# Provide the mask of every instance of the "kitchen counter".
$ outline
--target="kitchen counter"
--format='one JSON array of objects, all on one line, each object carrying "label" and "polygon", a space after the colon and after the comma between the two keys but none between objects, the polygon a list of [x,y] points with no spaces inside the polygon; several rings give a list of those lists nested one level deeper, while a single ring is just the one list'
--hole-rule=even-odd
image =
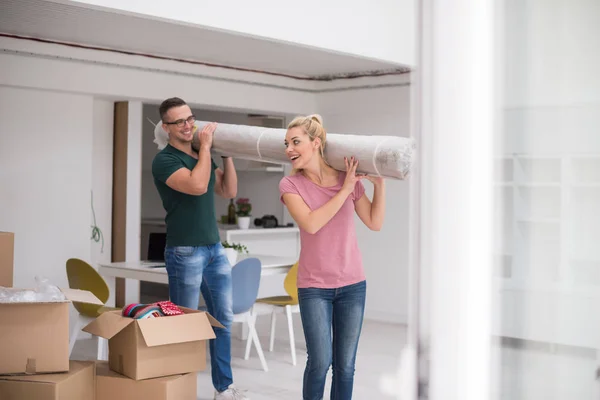
[{"label": "kitchen counter", "polygon": [[[238,228],[237,224],[232,225],[217,223],[219,231],[225,231],[230,232],[234,234],[238,233],[243,234],[268,234],[273,232],[284,233],[296,233],[300,231],[297,226],[291,227],[265,228],[253,226],[248,229],[242,229]],[[146,218],[142,220],[142,225],[165,227],[166,226],[164,218]]]},{"label": "kitchen counter", "polygon": [[[254,226],[248,229],[239,229],[237,225],[232,225],[217,223],[221,241],[226,241],[230,243],[236,243],[245,245],[252,254],[261,254],[285,257],[298,257],[300,250],[300,233],[298,227],[263,228]],[[147,218],[142,220],[141,254],[147,254],[148,248],[148,236],[150,232],[165,232],[165,226],[164,219],[158,218]]]},{"label": "kitchen counter", "polygon": [[223,241],[245,245],[250,253],[289,257],[298,257],[300,250],[300,233],[298,227],[265,228],[257,227],[246,229],[239,229],[236,225],[218,224],[220,238]]},{"label": "kitchen counter", "polygon": [[282,234],[291,233],[299,233],[299,228],[294,226],[294,227],[263,228],[261,227],[252,227],[248,229],[239,229],[237,225],[217,224],[220,231],[228,232],[233,235],[242,234],[240,235],[259,234],[265,234],[278,233]]},{"label": "kitchen counter", "polygon": [[162,227],[166,226],[165,222],[164,217],[162,218],[145,218],[141,220],[141,225],[156,226]]}]

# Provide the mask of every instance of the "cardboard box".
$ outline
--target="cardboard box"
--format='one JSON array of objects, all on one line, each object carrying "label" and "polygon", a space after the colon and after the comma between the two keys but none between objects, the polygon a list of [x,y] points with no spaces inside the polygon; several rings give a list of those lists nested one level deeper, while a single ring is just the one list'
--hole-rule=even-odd
[{"label": "cardboard box", "polygon": [[104,362],[98,362],[96,373],[96,400],[117,400],[121,399],[134,400],[197,400],[197,373],[191,373],[136,381],[110,370],[108,364]]},{"label": "cardboard box", "polygon": [[[0,376],[0,399],[5,400],[21,400],[25,399],[54,400],[95,400],[95,362],[70,361],[69,373],[32,375],[24,376]],[[111,400],[117,399],[117,396]]]},{"label": "cardboard box", "polygon": [[142,319],[134,319],[122,316],[120,311],[107,312],[98,317],[83,329],[86,332],[109,339],[109,367],[113,371],[133,379],[138,380],[200,371],[206,368],[206,340],[216,338],[212,326],[224,327],[208,313],[181,307],[183,315],[170,316]]},{"label": "cardboard box", "polygon": [[12,287],[13,285],[14,255],[14,234],[10,232],[0,232],[0,286],[7,287]]},{"label": "cardboard box", "polygon": [[[15,374],[24,373],[29,374],[59,372],[67,372],[69,368],[69,306],[71,301],[77,301],[94,304],[104,304],[90,292],[70,289],[60,289],[68,300],[61,302],[0,303],[0,367],[0,374]],[[20,289],[9,289],[16,292]]]}]

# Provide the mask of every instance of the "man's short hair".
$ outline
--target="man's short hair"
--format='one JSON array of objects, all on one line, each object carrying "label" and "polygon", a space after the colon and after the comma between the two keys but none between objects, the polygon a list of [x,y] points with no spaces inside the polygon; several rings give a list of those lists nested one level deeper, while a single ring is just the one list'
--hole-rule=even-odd
[{"label": "man's short hair", "polygon": [[159,112],[161,120],[162,121],[164,122],[164,117],[166,114],[171,108],[178,107],[188,104],[185,101],[177,97],[173,97],[168,99],[167,99],[162,102],[159,108]]}]

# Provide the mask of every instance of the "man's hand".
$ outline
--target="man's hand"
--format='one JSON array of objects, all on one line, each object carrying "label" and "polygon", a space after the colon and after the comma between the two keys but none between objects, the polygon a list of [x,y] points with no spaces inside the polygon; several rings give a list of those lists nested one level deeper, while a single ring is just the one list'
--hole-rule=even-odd
[{"label": "man's hand", "polygon": [[199,134],[200,147],[210,150],[212,146],[213,139],[213,135],[217,127],[217,123],[213,122],[208,124],[204,126],[202,130]]}]

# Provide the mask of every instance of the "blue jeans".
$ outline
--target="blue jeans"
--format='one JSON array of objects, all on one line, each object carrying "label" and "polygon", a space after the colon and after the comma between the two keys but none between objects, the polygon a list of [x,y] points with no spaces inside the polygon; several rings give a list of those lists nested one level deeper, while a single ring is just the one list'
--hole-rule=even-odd
[{"label": "blue jeans", "polygon": [[356,354],[363,321],[366,293],[366,281],[336,289],[298,288],[299,303],[308,356],[304,373],[303,394],[303,400],[323,400],[326,375],[331,365],[333,373],[332,377],[331,400],[350,400],[352,396]]},{"label": "blue jeans", "polygon": [[213,385],[217,391],[225,391],[233,382],[231,364],[231,326],[233,318],[232,305],[232,293],[231,272],[232,268],[225,254],[224,248],[219,244],[199,247],[185,246],[166,247],[165,252],[165,262],[169,280],[169,289],[170,299],[174,304],[193,309],[198,309],[200,292],[201,292],[206,303],[208,312],[226,328],[213,328],[217,337],[209,342]]}]

